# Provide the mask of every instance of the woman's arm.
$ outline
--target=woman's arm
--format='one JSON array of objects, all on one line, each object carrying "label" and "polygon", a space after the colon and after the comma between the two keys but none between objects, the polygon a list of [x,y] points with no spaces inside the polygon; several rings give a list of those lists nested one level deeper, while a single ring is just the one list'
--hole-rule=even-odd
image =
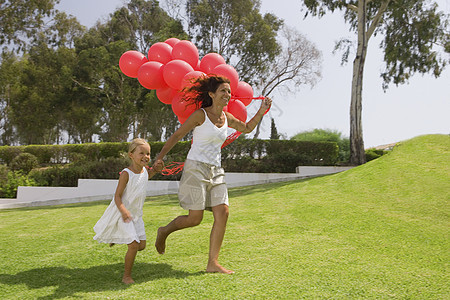
[{"label": "woman's arm", "polygon": [[174,147],[176,143],[180,140],[195,127],[201,125],[205,120],[205,115],[201,109],[200,109],[191,114],[191,115],[175,132],[166,142],[161,151],[156,158],[153,167],[158,164],[160,164],[169,151]]},{"label": "woman's arm", "polygon": [[261,120],[267,110],[270,108],[272,101],[269,97],[266,97],[263,101],[262,99],[261,105],[258,111],[252,119],[248,122],[247,123],[243,122],[236,118],[231,114],[227,112],[226,113],[228,124],[230,127],[235,129],[240,132],[245,133],[249,133],[254,130],[254,129]]}]

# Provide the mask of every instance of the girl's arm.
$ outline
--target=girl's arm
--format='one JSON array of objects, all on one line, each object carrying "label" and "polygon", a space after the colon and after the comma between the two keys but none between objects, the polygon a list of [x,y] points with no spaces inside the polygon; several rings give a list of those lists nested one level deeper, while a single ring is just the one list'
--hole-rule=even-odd
[{"label": "girl's arm", "polygon": [[156,158],[152,168],[158,167],[158,163],[163,165],[163,159],[168,152],[174,147],[176,143],[180,140],[195,127],[201,125],[205,120],[205,115],[201,109],[199,109],[191,114],[187,120],[181,125],[167,141]]},{"label": "girl's arm", "polygon": [[120,212],[122,216],[123,221],[127,223],[133,220],[130,212],[128,210],[123,204],[122,200],[121,199],[124,191],[129,179],[129,175],[127,171],[122,171],[120,175],[114,198],[116,205]]},{"label": "girl's arm", "polygon": [[228,124],[230,127],[235,129],[240,132],[245,133],[249,133],[254,130],[254,129],[261,120],[267,110],[270,108],[272,101],[269,97],[266,97],[263,101],[262,99],[261,105],[258,111],[252,119],[248,122],[247,123],[243,122],[236,118],[231,114],[227,112],[225,112],[227,117]]},{"label": "girl's arm", "polygon": [[154,163],[152,167],[148,169],[148,179],[150,179],[155,175],[160,172],[161,172],[164,167],[164,165],[162,161],[158,161]]}]

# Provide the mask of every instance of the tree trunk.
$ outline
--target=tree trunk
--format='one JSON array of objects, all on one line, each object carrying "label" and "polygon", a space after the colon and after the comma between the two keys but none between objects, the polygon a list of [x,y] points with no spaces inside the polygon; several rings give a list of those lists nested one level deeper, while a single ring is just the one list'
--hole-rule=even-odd
[{"label": "tree trunk", "polygon": [[350,163],[356,165],[364,164],[366,162],[363,137],[362,124],[361,120],[362,118],[362,97],[363,77],[364,65],[367,52],[367,47],[368,39],[366,39],[366,0],[360,0],[358,7],[358,44],[357,53],[353,63],[352,93],[351,94],[350,119]]},{"label": "tree trunk", "polygon": [[[258,139],[260,132],[260,127],[262,122],[262,118],[261,120],[257,125],[256,127],[256,131],[253,137],[253,139]],[[263,117],[264,119],[264,116]]]}]

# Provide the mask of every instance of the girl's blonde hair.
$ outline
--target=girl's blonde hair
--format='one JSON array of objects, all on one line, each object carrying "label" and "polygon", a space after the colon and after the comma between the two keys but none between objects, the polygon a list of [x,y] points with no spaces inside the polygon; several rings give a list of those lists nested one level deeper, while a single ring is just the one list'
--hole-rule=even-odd
[{"label": "girl's blonde hair", "polygon": [[133,153],[138,146],[148,144],[150,146],[147,141],[141,138],[136,138],[132,140],[129,145],[129,153]]}]

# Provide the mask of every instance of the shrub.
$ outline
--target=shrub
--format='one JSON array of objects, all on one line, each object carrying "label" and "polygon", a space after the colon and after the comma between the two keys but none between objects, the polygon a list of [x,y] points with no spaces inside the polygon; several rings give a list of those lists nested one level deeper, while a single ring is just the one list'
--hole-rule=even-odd
[{"label": "shrub", "polygon": [[10,164],[10,169],[14,171],[21,171],[25,174],[27,174],[34,168],[38,167],[39,165],[38,159],[32,154],[24,152],[20,154],[13,159]]},{"label": "shrub", "polygon": [[240,157],[240,158],[225,160],[222,165],[227,172],[253,172],[257,173],[261,172],[265,172],[266,169],[270,169],[265,166],[263,161],[255,159],[252,158],[248,156]]},{"label": "shrub", "polygon": [[[129,161],[125,158],[129,143],[88,143],[86,144],[51,145],[9,146],[0,146],[0,161],[10,162],[21,153],[26,153],[27,157],[36,156],[41,168],[31,170],[29,177],[42,186],[76,186],[79,178],[90,179],[117,179],[121,170],[129,165]],[[234,172],[268,172],[272,173],[285,172],[295,172],[295,168],[300,165],[335,165],[338,159],[338,148],[336,142],[320,142],[285,140],[268,140],[246,139],[242,137],[222,149],[222,164],[227,171]],[[165,158],[166,166],[173,162],[184,162],[191,145],[190,141],[177,143]],[[181,173],[165,176],[158,174],[152,179],[157,180],[180,180]],[[165,143],[161,142],[151,142],[152,156],[154,157],[158,154]],[[19,167],[14,167],[29,172],[30,167],[23,166]],[[17,158],[17,164],[24,159]]]},{"label": "shrub", "polygon": [[13,159],[21,153],[23,152],[23,146],[0,146],[0,162],[4,164],[9,165]]},{"label": "shrub", "polygon": [[128,160],[124,158],[115,158],[111,157],[100,161],[81,161],[63,166],[57,166],[41,169],[36,169],[30,172],[30,177],[42,186],[68,186],[70,187],[77,186],[79,178],[88,179],[118,179],[120,171],[124,168],[129,165]]},{"label": "shrub", "polygon": [[366,160],[367,162],[373,160],[382,156],[388,152],[384,150],[379,150],[371,148],[372,149],[367,149],[365,152]]},{"label": "shrub", "polygon": [[25,146],[23,150],[25,153],[29,153],[33,155],[37,158],[39,165],[43,165],[51,163],[51,160],[54,155],[55,151],[57,148],[52,145],[27,145],[29,146]]},{"label": "shrub", "polygon": [[350,142],[348,137],[344,137],[341,132],[336,130],[324,129],[313,129],[315,130],[301,132],[293,136],[290,140],[302,141],[325,142],[325,141],[330,142],[336,142],[339,147],[339,154],[338,158],[339,162],[347,162],[350,157]]},{"label": "shrub", "polygon": [[6,183],[8,179],[8,174],[9,170],[7,166],[3,164],[0,164],[0,187],[4,186]]},{"label": "shrub", "polygon": [[[20,171],[8,171],[6,175],[6,179],[4,182],[2,179],[0,186],[0,198],[17,198],[17,192],[18,186],[37,186],[36,182]],[[4,168],[2,166],[2,172],[4,172]]]}]

